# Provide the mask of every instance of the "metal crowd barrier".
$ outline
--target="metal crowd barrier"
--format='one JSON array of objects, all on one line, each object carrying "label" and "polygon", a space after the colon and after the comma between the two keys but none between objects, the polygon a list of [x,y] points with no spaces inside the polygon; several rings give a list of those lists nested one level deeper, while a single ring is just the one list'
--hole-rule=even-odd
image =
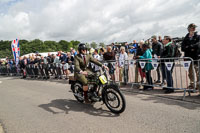
[{"label": "metal crowd barrier", "polygon": [[[188,92],[190,96],[191,92],[197,92],[196,88],[197,86],[197,80],[199,76],[200,78],[200,74],[196,72],[194,67],[196,63],[194,62],[192,58],[184,57],[182,58],[170,58],[148,59],[126,60],[118,60],[106,62],[104,62],[104,65],[108,66],[109,63],[111,63],[115,69],[114,76],[115,74],[115,82],[122,82],[126,84],[131,84],[132,86],[130,87],[139,86],[149,86],[162,88],[166,88],[176,90],[183,90],[184,94],[183,95],[183,99],[185,98],[186,92]],[[152,65],[152,69],[150,72],[151,77],[146,75],[147,70],[145,71],[146,65]],[[161,83],[155,83],[158,79],[157,71],[160,72],[160,79]],[[193,79],[193,88],[190,88],[191,79]],[[198,62],[198,70],[200,70],[200,59]],[[150,81],[150,78],[152,78],[152,84],[149,83],[148,80]],[[190,77],[187,75],[191,75]],[[161,82],[164,81],[163,83]]]},{"label": "metal crowd barrier", "polygon": [[0,65],[0,75],[14,76],[17,76],[18,74],[18,72],[16,71],[18,71],[16,66],[12,65],[13,66],[5,65]]},{"label": "metal crowd barrier", "polygon": [[70,65],[67,63],[63,64],[59,63],[53,63],[51,64],[27,64],[25,68],[24,69],[20,69],[18,65],[18,67],[14,66],[11,68],[7,65],[1,65],[0,68],[0,75],[15,76],[23,76],[23,75],[27,77],[35,78],[37,77],[42,78],[46,77],[44,78],[50,77],[49,73],[51,76],[60,77],[64,77],[65,75],[64,69],[65,70],[70,68],[71,70],[69,71],[73,71],[74,69],[74,65]]}]

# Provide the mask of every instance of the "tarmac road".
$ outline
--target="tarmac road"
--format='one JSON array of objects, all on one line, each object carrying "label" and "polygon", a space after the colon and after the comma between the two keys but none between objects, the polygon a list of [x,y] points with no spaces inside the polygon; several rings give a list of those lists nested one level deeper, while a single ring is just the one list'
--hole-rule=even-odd
[{"label": "tarmac road", "polygon": [[48,81],[30,80],[26,80],[10,77],[0,77],[0,121],[3,125],[6,133],[80,133],[101,133],[105,132],[106,133],[200,133],[200,104],[197,104],[148,95],[133,93],[128,93],[124,92],[125,94],[127,105],[125,112],[120,115],[114,115],[101,103],[97,103],[93,105],[86,105],[77,102],[71,93],[69,84],[63,80],[52,80]]}]

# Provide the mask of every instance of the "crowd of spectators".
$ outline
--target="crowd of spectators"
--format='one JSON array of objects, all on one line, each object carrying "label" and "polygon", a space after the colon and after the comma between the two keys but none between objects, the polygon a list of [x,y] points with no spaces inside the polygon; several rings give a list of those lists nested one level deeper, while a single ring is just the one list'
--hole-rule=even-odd
[{"label": "crowd of spectators", "polygon": [[[135,82],[144,82],[145,78],[148,85],[144,86],[144,90],[148,89],[153,89],[153,84],[161,83],[162,84],[167,84],[167,87],[164,87],[166,93],[170,93],[174,92],[173,87],[173,79],[172,75],[174,66],[174,63],[172,65],[172,69],[168,70],[164,62],[175,62],[170,58],[178,57],[176,55],[177,48],[176,44],[170,36],[165,36],[162,40],[162,36],[154,36],[145,41],[141,40],[138,44],[135,39],[131,44],[125,43],[122,45],[116,45],[113,43],[106,48],[92,49],[88,50],[89,54],[95,58],[96,60],[108,62],[109,72],[110,76],[113,81],[115,80],[114,71],[115,73],[115,68],[111,62],[118,60],[119,73],[120,81],[122,81],[123,74],[128,78],[125,74],[128,74],[127,69],[124,68],[123,61],[130,59],[147,59],[148,61],[143,69],[138,61],[136,61],[135,78]],[[26,78],[28,74],[32,78],[38,78],[49,79],[51,75],[55,78],[60,79],[64,78],[68,79],[69,74],[73,73],[74,67],[74,56],[76,56],[77,52],[75,49],[71,48],[69,52],[58,51],[57,54],[51,54],[49,53],[47,57],[42,56],[38,53],[28,56],[20,57],[19,62],[19,70],[13,68],[15,67],[15,63],[13,59],[7,59],[4,61],[0,61],[0,66],[7,66],[7,71],[10,73],[14,73],[14,71],[22,72],[20,73],[24,76],[21,78]],[[188,29],[188,33],[183,40],[181,44],[181,51],[184,52],[184,56],[192,58],[194,60],[198,60],[200,53],[200,36],[195,32],[196,24],[190,24],[187,29]],[[157,74],[157,78],[155,82],[152,81],[151,72],[153,68],[151,62],[153,58],[159,60],[159,64],[156,70]],[[194,88],[194,73],[192,71],[192,64],[189,70],[190,88]],[[198,64],[194,62],[195,73],[196,71],[197,81],[199,81],[199,77]],[[99,67],[91,63],[90,62],[90,67],[94,72],[99,70]],[[139,73],[141,77],[141,81],[137,81],[140,79],[138,77]],[[196,89],[200,89],[198,82],[196,88]],[[0,69],[0,73],[2,73],[2,69]],[[158,59],[166,59],[164,60],[160,60]]]}]

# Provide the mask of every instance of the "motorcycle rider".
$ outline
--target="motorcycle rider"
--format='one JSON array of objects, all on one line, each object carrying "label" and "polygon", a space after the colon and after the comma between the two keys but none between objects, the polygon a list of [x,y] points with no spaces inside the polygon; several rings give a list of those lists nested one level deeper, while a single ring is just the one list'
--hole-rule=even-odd
[{"label": "motorcycle rider", "polygon": [[85,78],[89,75],[92,75],[93,74],[91,70],[90,71],[88,67],[89,63],[90,62],[91,62],[97,65],[105,68],[107,69],[109,68],[103,65],[98,61],[91,56],[92,55],[87,54],[87,48],[85,44],[84,43],[80,43],[78,47],[79,54],[76,55],[75,58],[74,62],[75,66],[75,75],[74,75],[77,80],[81,82],[83,86],[84,96],[85,103],[89,103],[88,96],[88,89],[87,78]]}]

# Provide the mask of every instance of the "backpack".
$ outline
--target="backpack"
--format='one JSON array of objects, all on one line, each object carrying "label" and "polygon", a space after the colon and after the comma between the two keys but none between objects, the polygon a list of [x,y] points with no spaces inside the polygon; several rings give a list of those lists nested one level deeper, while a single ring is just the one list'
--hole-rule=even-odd
[{"label": "backpack", "polygon": [[181,57],[182,54],[180,50],[179,49],[178,45],[174,43],[173,46],[174,52],[174,56],[172,57]]}]

